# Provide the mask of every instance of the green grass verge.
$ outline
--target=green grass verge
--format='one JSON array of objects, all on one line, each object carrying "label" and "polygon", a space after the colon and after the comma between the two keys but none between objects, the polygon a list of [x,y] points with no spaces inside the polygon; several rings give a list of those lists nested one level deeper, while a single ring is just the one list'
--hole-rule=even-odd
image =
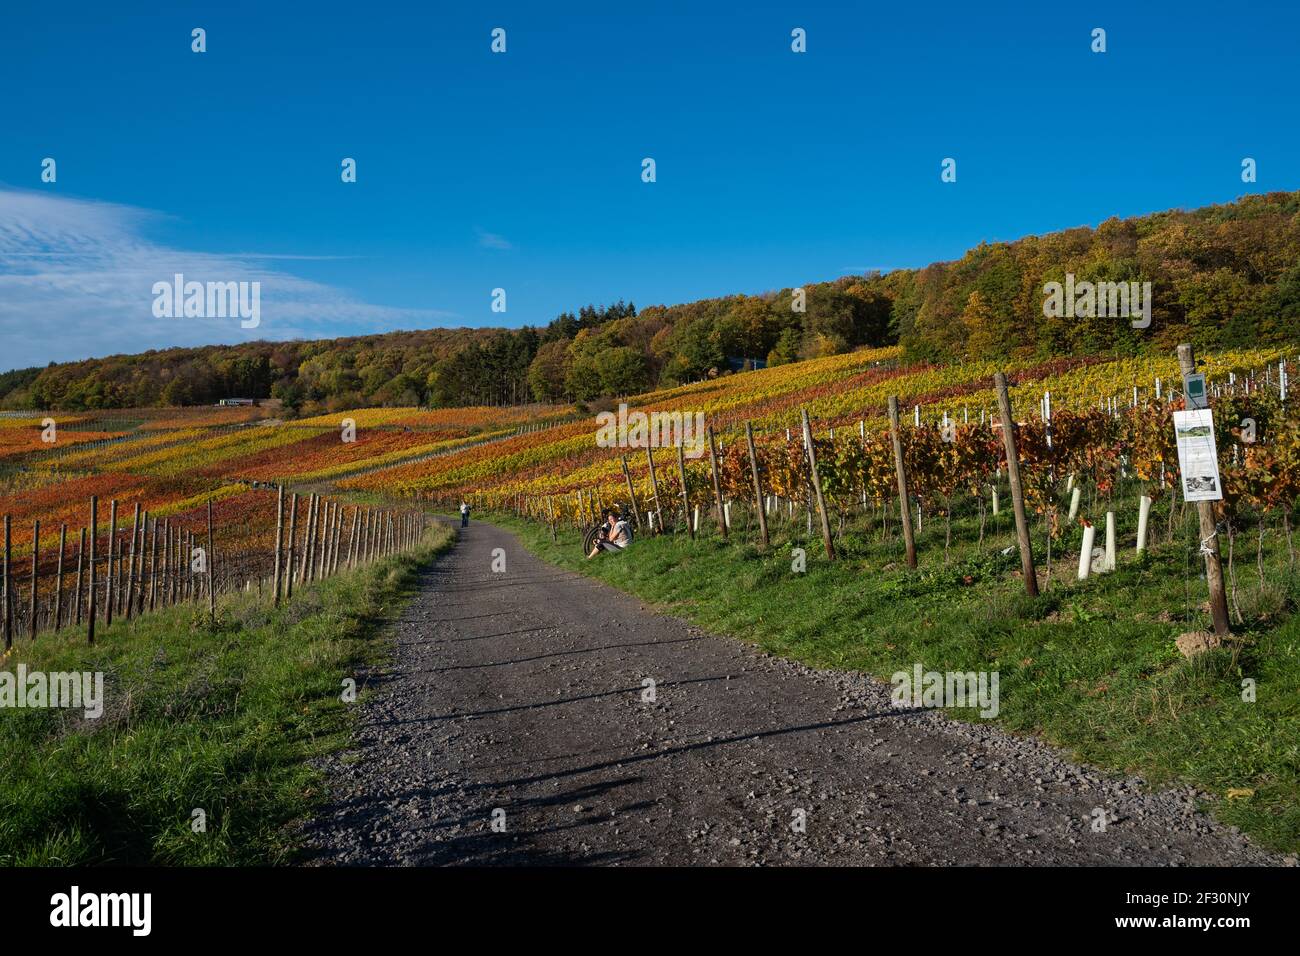
[{"label": "green grass verge", "polygon": [[[548,527],[501,516],[491,518],[518,533],[529,550],[555,564],[587,573],[718,633],[733,635],[770,652],[817,667],[859,670],[885,679],[920,662],[927,671],[998,670],[1002,724],[1012,731],[1036,733],[1097,767],[1141,774],[1150,784],[1189,782],[1212,796],[1208,810],[1275,850],[1300,851],[1300,614],[1300,583],[1289,573],[1281,541],[1271,534],[1263,582],[1254,590],[1255,554],[1239,554],[1240,602],[1246,616],[1233,646],[1185,660],[1174,645],[1178,633],[1208,626],[1198,605],[1205,597],[1195,546],[1194,512],[1174,526],[1173,540],[1140,558],[1125,553],[1115,573],[1074,581],[1075,557],[1064,562],[1057,552],[1050,588],[1033,600],[1015,575],[1020,559],[999,552],[1012,543],[1006,523],[981,546],[973,521],[954,522],[954,543],[945,562],[945,528],[935,520],[920,538],[921,567],[908,573],[897,537],[883,542],[878,528],[851,522],[836,538],[841,561],[826,563],[819,536],[808,538],[801,523],[777,525],[769,554],[756,549],[757,531],[736,529],[727,545],[711,529],[693,543],[683,535],[639,538],[626,554],[584,562],[577,531],[561,531],[553,544]],[[807,573],[792,572],[793,547],[807,549]],[[1244,678],[1256,681],[1256,702],[1243,701]],[[953,715],[976,720],[971,710]]]},{"label": "green grass verge", "polygon": [[[84,633],[70,629],[17,644],[2,666],[7,669],[104,672],[105,710],[99,719],[87,719],[81,711],[48,709],[0,710],[0,865],[170,864],[175,865],[277,864],[293,860],[295,826],[323,796],[321,776],[308,761],[345,744],[356,712],[341,700],[343,679],[382,654],[382,643],[373,639],[407,597],[418,569],[451,544],[453,532],[436,525],[421,548],[295,591],[293,599],[277,610],[247,594],[220,601],[215,627],[197,605],[167,609],[98,631],[96,647],[86,647]],[[206,832],[194,833],[193,811],[206,814]]]}]

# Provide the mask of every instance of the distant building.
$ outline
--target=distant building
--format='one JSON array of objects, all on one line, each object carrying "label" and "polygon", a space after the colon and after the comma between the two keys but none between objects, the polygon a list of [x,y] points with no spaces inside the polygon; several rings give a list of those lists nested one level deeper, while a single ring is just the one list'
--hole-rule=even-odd
[{"label": "distant building", "polygon": [[254,406],[258,403],[255,399],[247,398],[227,398],[219,401],[218,405],[223,406]]},{"label": "distant building", "polygon": [[737,372],[767,368],[767,364],[765,360],[740,356],[727,356],[726,358],[730,371]]}]

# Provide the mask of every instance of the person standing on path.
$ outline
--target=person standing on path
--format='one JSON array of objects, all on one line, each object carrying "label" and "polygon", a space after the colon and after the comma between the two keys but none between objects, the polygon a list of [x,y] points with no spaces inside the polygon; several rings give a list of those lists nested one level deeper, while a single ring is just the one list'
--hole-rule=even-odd
[{"label": "person standing on path", "polygon": [[470,509],[468,504],[462,501],[460,506],[461,522],[461,527],[464,528],[468,527],[469,521],[469,515]]}]

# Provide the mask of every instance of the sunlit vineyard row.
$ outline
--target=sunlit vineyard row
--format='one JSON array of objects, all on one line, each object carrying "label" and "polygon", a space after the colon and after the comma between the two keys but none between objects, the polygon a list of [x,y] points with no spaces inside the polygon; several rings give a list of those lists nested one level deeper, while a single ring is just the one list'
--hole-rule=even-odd
[{"label": "sunlit vineyard row", "polygon": [[[247,533],[263,541],[271,530],[264,518],[272,485],[372,498],[517,507],[522,500],[575,520],[595,502],[628,499],[625,456],[635,499],[677,502],[681,475],[673,447],[655,449],[656,483],[652,485],[645,448],[597,445],[597,413],[618,409],[614,401],[591,407],[550,406],[442,409],[376,408],[292,421],[266,408],[139,410],[0,417],[0,513],[11,514],[13,555],[25,555],[35,519],[49,527],[80,527],[90,495],[197,522],[209,496],[255,515]],[[809,412],[828,499],[836,508],[888,497],[892,471],[885,412],[889,396],[901,399],[904,450],[920,507],[939,511],[958,492],[978,493],[1001,466],[992,375],[1006,371],[1019,421],[1031,505],[1044,508],[1053,499],[1045,482],[1078,472],[1104,490],[1116,475],[1150,481],[1157,495],[1177,480],[1170,419],[1181,384],[1174,356],[935,366],[903,364],[897,348],[882,348],[717,378],[627,399],[628,409],[699,415],[718,435],[722,489],[729,499],[747,500],[752,494],[743,427],[751,422],[766,493],[795,499],[807,493],[807,460],[799,430],[800,411]],[[1283,352],[1260,350],[1206,355],[1202,361],[1223,412],[1218,417],[1229,503],[1265,507],[1294,494],[1295,418],[1280,406],[1277,369]],[[712,493],[708,457],[687,459],[688,494],[701,500]],[[1245,416],[1258,420],[1258,440],[1245,444],[1232,429]],[[1044,393],[1051,393],[1053,447],[1047,449]],[[47,440],[51,417],[57,440]]]}]

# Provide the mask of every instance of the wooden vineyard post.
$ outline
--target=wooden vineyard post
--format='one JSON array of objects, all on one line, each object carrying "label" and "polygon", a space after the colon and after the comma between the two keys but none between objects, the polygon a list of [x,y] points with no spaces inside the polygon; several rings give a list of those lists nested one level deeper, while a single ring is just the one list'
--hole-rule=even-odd
[{"label": "wooden vineyard post", "polygon": [[337,573],[342,563],[342,551],[344,543],[343,534],[343,529],[346,524],[346,508],[344,504],[340,502],[338,524],[336,531],[336,542],[334,558],[334,572]]},{"label": "wooden vineyard post", "polygon": [[547,495],[546,501],[552,541],[557,541],[557,535],[555,517],[551,496]]},{"label": "wooden vineyard post", "polygon": [[[157,582],[158,517],[153,515],[150,532],[149,587],[147,605],[149,611],[154,611],[156,604]],[[146,603],[145,597],[142,593],[141,600],[141,607],[144,608]]]},{"label": "wooden vineyard post", "polygon": [[322,579],[328,575],[329,571],[332,552],[333,530],[336,513],[336,503],[328,500],[325,504],[325,513],[326,519],[323,523],[324,529],[319,566],[318,578]]},{"label": "wooden vineyard post", "polygon": [[719,532],[725,541],[728,537],[728,531],[721,490],[714,431],[712,426],[708,426],[707,434],[709,445],[712,483],[715,495],[716,514]]},{"label": "wooden vineyard post", "polygon": [[306,511],[304,517],[304,529],[296,573],[298,585],[305,585],[307,579],[306,575],[310,554],[311,529],[315,503],[315,494],[310,492],[306,502]]},{"label": "wooden vineyard post", "polygon": [[653,458],[652,450],[647,444],[646,451],[651,487],[655,505],[654,511],[658,518],[657,525],[657,531],[663,531],[663,509],[660,500],[659,492]]},{"label": "wooden vineyard post", "polygon": [[209,603],[209,616],[210,624],[215,625],[216,598],[215,593],[215,554],[213,544],[213,520],[212,501],[210,497],[207,502],[207,543],[206,566]]},{"label": "wooden vineyard post", "polygon": [[4,530],[3,553],[3,632],[5,651],[12,649],[12,614],[10,561],[11,557],[11,518],[7,513],[3,520]]},{"label": "wooden vineyard post", "polygon": [[77,566],[76,589],[73,600],[74,606],[74,626],[80,627],[82,620],[82,591],[84,579],[83,575],[85,562],[86,530],[83,526],[80,530]]},{"label": "wooden vineyard post", "polygon": [[123,607],[124,616],[129,620],[132,616],[133,594],[135,570],[135,563],[137,551],[136,544],[140,521],[140,504],[137,500],[134,510],[131,544],[129,551],[126,591]]},{"label": "wooden vineyard post", "polygon": [[56,588],[53,624],[53,630],[57,630],[61,627],[63,615],[64,570],[67,529],[66,523],[61,523],[60,532],[59,548],[56,572]]},{"label": "wooden vineyard post", "polygon": [[169,567],[168,580],[168,605],[174,605],[180,602],[180,566],[181,530],[178,523],[176,527],[168,527],[170,538],[168,552],[168,563]]},{"label": "wooden vineyard post", "polygon": [[136,582],[136,614],[143,614],[146,606],[145,563],[145,558],[148,541],[149,524],[151,516],[147,509],[142,510],[139,541],[137,555]]},{"label": "wooden vineyard post", "polygon": [[330,576],[337,574],[339,559],[339,550],[341,542],[341,531],[344,521],[342,503],[336,503],[335,510],[334,531],[331,548]]},{"label": "wooden vineyard post", "polygon": [[801,417],[804,440],[809,463],[813,488],[820,515],[823,540],[828,560],[834,561],[836,557],[832,538],[829,518],[819,476],[809,418],[806,409],[801,409]]},{"label": "wooden vineyard post", "polygon": [[332,576],[336,573],[339,559],[339,550],[341,543],[341,534],[344,523],[344,505],[340,502],[335,502],[334,511],[333,532],[330,551],[330,559],[327,572]]},{"label": "wooden vineyard post", "polygon": [[277,492],[276,525],[273,568],[273,605],[278,607],[281,600],[281,577],[283,534],[284,500],[284,490],[283,485],[278,485]]},{"label": "wooden vineyard post", "polygon": [[160,586],[160,601],[163,606],[170,606],[173,601],[173,574],[172,570],[173,558],[173,530],[169,519],[164,524],[164,533],[162,553],[162,580]]},{"label": "wooden vineyard post", "polygon": [[319,520],[317,553],[315,563],[315,580],[323,579],[328,566],[328,556],[331,528],[332,502],[322,499],[320,507],[322,512]]},{"label": "wooden vineyard post", "polygon": [[31,588],[29,633],[32,640],[37,636],[38,628],[37,618],[39,609],[38,604],[39,583],[38,574],[40,535],[40,520],[34,520],[31,574]]},{"label": "wooden vineyard post", "polygon": [[97,496],[91,496],[90,528],[90,549],[88,559],[88,644],[93,646],[94,642],[97,595],[96,591],[95,558],[97,547]]},{"label": "wooden vineyard post", "polygon": [[316,550],[316,541],[320,498],[316,493],[312,493],[309,501],[307,521],[304,538],[301,582],[305,584],[311,581]]},{"label": "wooden vineyard post", "polygon": [[116,524],[117,500],[112,498],[110,510],[110,527],[107,542],[107,560],[105,572],[105,627],[111,625],[112,621],[114,591],[114,543],[116,536]]},{"label": "wooden vineyard post", "polygon": [[169,579],[169,568],[171,539],[170,534],[170,523],[165,518],[162,523],[161,534],[161,540],[159,546],[159,564],[157,570],[157,581],[155,585],[156,596],[151,600],[151,606],[167,606],[168,600],[167,588]]},{"label": "wooden vineyard post", "polygon": [[641,522],[633,484],[631,479],[626,454],[622,458],[622,468],[626,483],[633,517],[635,526],[638,530],[641,528]]},{"label": "wooden vineyard post", "polygon": [[119,535],[116,536],[115,575],[113,586],[113,600],[115,613],[122,613],[122,600],[125,581],[125,574],[126,564],[125,555],[126,547]]},{"label": "wooden vineyard post", "polygon": [[1039,592],[1033,558],[1031,541],[1026,514],[1016,445],[1015,428],[1005,374],[999,371],[994,378],[1000,414],[1007,465],[1008,476],[1022,564],[1022,572],[1027,593],[1031,596],[1037,596]]},{"label": "wooden vineyard post", "polygon": [[917,559],[914,532],[911,518],[907,478],[901,440],[897,396],[890,396],[888,402],[891,437],[899,498],[901,522],[908,568],[917,568]]},{"label": "wooden vineyard post", "polygon": [[325,565],[325,556],[328,548],[330,508],[332,503],[322,498],[318,500],[318,509],[317,526],[314,545],[315,552],[314,556],[312,580],[320,580],[323,576]]},{"label": "wooden vineyard post", "polygon": [[321,497],[313,492],[309,503],[308,522],[304,544],[304,568],[303,579],[304,583],[313,581],[317,561],[321,503]]},{"label": "wooden vineyard post", "polygon": [[286,556],[285,575],[285,596],[287,600],[292,597],[294,578],[294,556],[295,538],[298,508],[298,493],[293,493],[291,502],[288,535],[288,548]]},{"label": "wooden vineyard post", "polygon": [[761,547],[765,550],[770,546],[766,517],[765,502],[757,464],[757,460],[753,436],[752,423],[746,421],[746,437],[759,526]]},{"label": "wooden vineyard post", "polygon": [[355,551],[357,538],[360,525],[360,520],[361,510],[359,506],[354,506],[351,531],[350,531],[348,548],[347,565],[350,569],[355,567]]},{"label": "wooden vineyard post", "polygon": [[682,488],[682,497],[685,519],[690,537],[693,541],[695,537],[695,530],[690,509],[687,481],[687,474],[685,466],[684,446],[680,441],[677,446],[679,465],[679,470]]},{"label": "wooden vineyard post", "polygon": [[[1226,592],[1217,535],[1217,524],[1215,518],[1213,501],[1197,501],[1197,505],[1200,533],[1200,551],[1204,555],[1210,607],[1215,635],[1226,637],[1230,633]],[[1196,367],[1193,347],[1189,344],[1180,344],[1176,350],[1181,371],[1184,378],[1195,373]]]}]

